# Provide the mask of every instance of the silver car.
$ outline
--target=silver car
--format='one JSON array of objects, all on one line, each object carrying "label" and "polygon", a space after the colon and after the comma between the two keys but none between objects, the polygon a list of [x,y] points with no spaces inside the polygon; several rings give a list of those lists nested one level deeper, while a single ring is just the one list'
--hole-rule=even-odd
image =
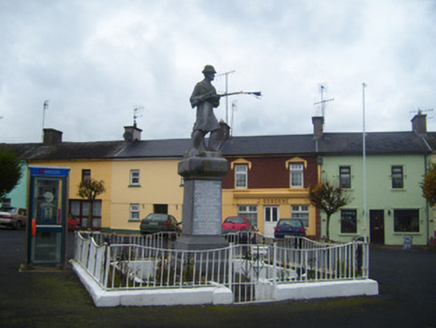
[{"label": "silver car", "polygon": [[27,210],[22,208],[12,207],[3,207],[1,208],[0,209],[0,226],[3,226],[15,229],[21,229],[26,227],[27,217]]}]

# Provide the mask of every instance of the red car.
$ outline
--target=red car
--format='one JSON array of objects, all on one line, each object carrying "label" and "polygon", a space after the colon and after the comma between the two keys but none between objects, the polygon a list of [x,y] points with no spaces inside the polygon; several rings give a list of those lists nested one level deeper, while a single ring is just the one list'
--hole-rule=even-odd
[{"label": "red car", "polygon": [[230,216],[232,217],[227,217],[223,223],[222,226],[223,233],[235,232],[242,231],[254,231],[253,227],[251,225],[246,217],[238,216]]},{"label": "red car", "polygon": [[232,216],[226,218],[222,225],[222,234],[226,235],[226,239],[230,242],[235,243],[250,243],[254,244],[256,241],[256,236],[254,227],[250,224],[249,220],[245,217],[239,216]]}]

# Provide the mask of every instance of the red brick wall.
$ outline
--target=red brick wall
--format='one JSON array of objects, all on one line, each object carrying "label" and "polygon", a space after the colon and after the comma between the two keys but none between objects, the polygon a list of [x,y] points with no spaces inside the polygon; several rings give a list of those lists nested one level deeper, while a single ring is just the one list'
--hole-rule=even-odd
[{"label": "red brick wall", "polygon": [[[279,157],[243,157],[244,160],[251,162],[251,170],[248,170],[248,189],[267,188],[290,188],[290,179],[289,170],[286,166],[286,162],[295,156],[281,156]],[[310,156],[297,156],[307,161],[307,166],[304,172],[304,187],[307,188],[312,184],[317,183],[317,170],[316,157]],[[228,158],[229,164],[229,172],[223,179],[223,189],[233,189],[235,184],[234,179],[234,170],[231,170],[231,162],[235,160],[234,158]]]}]

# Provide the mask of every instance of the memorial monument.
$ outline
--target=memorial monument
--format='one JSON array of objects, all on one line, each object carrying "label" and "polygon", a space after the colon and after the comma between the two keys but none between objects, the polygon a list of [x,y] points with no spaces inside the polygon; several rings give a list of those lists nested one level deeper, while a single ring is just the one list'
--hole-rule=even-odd
[{"label": "memorial monument", "polygon": [[[220,98],[211,82],[214,80],[216,72],[213,66],[207,65],[203,68],[204,79],[197,83],[190,98],[191,106],[196,109],[196,119],[192,133],[192,146],[187,152],[184,159],[178,164],[178,172],[184,179],[184,195],[182,216],[183,230],[181,237],[176,241],[176,247],[180,249],[201,250],[222,248],[228,246],[227,242],[222,236],[222,179],[228,172],[228,161],[222,157],[219,138],[220,126],[214,114],[213,109],[219,106]],[[205,139],[209,133],[209,139]]]}]

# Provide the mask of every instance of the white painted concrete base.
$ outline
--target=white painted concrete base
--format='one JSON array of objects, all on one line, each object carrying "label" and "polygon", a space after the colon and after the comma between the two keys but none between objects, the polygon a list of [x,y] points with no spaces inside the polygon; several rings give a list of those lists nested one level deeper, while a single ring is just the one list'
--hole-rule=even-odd
[{"label": "white painted concrete base", "polygon": [[273,299],[277,301],[284,300],[294,300],[307,299],[324,298],[339,297],[362,296],[369,296],[378,295],[378,285],[377,281],[369,279],[364,280],[344,281],[323,282],[319,282],[299,284],[295,284],[277,285],[273,294]]},{"label": "white painted concrete base", "polygon": [[[96,307],[135,306],[180,305],[190,305],[211,304],[216,305],[233,303],[233,295],[230,289],[222,286],[184,289],[164,289],[124,291],[104,291],[95,281],[75,260],[71,261],[74,270],[78,275],[81,281],[90,294]],[[378,295],[378,285],[377,281],[369,279],[363,280],[324,282],[298,283],[282,284],[274,286],[270,281],[259,282],[255,285],[256,301],[271,301],[294,300],[322,298]]]},{"label": "white painted concrete base", "polygon": [[222,286],[184,289],[135,290],[125,291],[104,291],[95,281],[76,261],[72,260],[71,263],[75,272],[76,272],[82,283],[88,291],[97,307],[135,306],[172,305],[189,305],[212,304],[216,305],[223,304],[229,304],[233,303],[233,295],[230,289]]}]

